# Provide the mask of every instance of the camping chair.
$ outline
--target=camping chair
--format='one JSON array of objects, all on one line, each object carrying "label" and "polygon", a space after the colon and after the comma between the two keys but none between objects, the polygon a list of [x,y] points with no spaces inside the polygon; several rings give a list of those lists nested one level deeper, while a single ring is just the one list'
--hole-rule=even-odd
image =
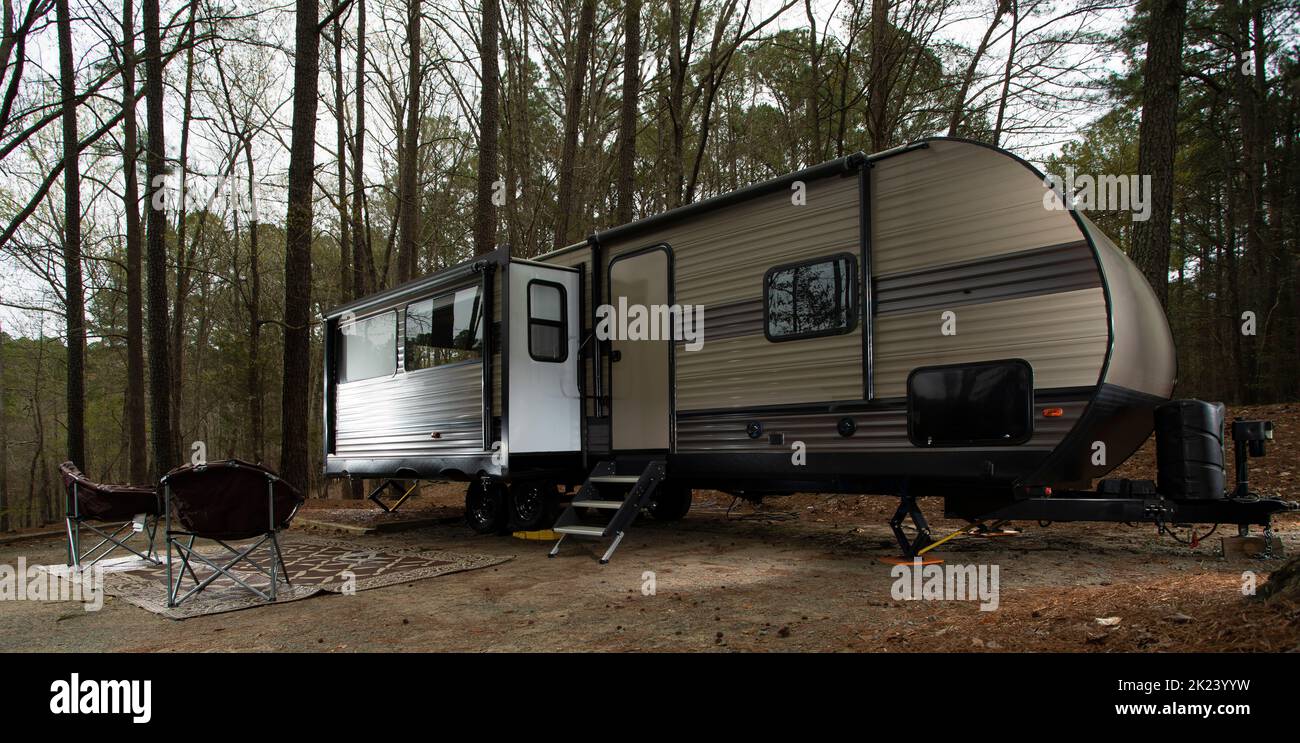
[{"label": "camping chair", "polygon": [[[157,563],[154,553],[154,541],[160,509],[156,488],[148,486],[112,485],[92,482],[70,460],[58,466],[66,489],[66,529],[68,540],[68,565],[80,569],[87,558],[91,558],[85,567],[93,565],[117,549],[124,549],[143,559]],[[143,516],[142,532],[147,540],[146,551],[142,553],[127,543],[136,531],[138,516]],[[93,547],[83,551],[81,547],[81,533],[84,528],[103,538]],[[102,530],[91,521],[107,523]]]},{"label": "camping chair", "polygon": [[[277,532],[287,527],[303,501],[299,491],[262,466],[233,459],[197,465],[186,465],[173,470],[162,479],[164,512],[166,521],[168,606],[173,607],[200,592],[222,575],[265,600],[275,601],[277,581],[282,577],[287,585],[291,585],[280,549]],[[232,572],[242,562],[270,578],[269,588],[263,591]],[[217,542],[228,553],[213,559],[193,548],[196,538]],[[199,562],[214,571],[201,580],[195,575],[194,566]],[[269,570],[255,558],[256,551],[265,544]],[[173,582],[172,549],[181,557],[179,571]],[[181,589],[187,573],[195,585],[181,595]],[[250,546],[235,548],[230,542],[256,539]]]}]

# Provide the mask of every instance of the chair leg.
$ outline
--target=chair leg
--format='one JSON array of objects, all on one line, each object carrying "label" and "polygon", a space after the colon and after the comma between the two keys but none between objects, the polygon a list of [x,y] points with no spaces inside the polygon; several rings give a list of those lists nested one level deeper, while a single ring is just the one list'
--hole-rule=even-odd
[{"label": "chair leg", "polygon": [[146,559],[156,564],[160,562],[157,558],[155,544],[156,535],[158,527],[158,520],[156,516],[152,520],[146,515],[145,526],[145,533],[147,537],[147,542]]},{"label": "chair leg", "polygon": [[[89,567],[110,555],[117,549],[123,549],[140,557],[144,556],[127,543],[131,537],[132,522],[128,521],[117,527],[111,534],[101,530],[93,524],[86,524],[85,527],[95,534],[103,538],[97,545],[81,553],[77,559],[78,567]],[[78,546],[81,528],[80,522],[77,526]],[[91,558],[89,562],[85,562],[87,556]],[[125,532],[126,536],[120,536]]]},{"label": "chair leg", "polygon": [[191,534],[186,549],[186,554],[182,566],[182,574],[181,579],[183,580],[184,571],[188,571],[193,581],[197,584],[199,581],[193,567],[190,563],[189,554],[193,549],[195,537]]},{"label": "chair leg", "polygon": [[278,561],[275,554],[274,531],[271,535],[272,543],[268,549],[271,554],[268,555],[270,559],[270,599],[273,603],[276,599],[277,569]]},{"label": "chair leg", "polygon": [[[269,578],[273,575],[269,569],[263,567],[258,561],[252,558],[251,554],[242,558],[243,562],[246,562],[253,569]],[[233,555],[239,555],[243,552],[221,540],[213,540]],[[262,536],[261,540],[257,543],[259,547],[270,539],[269,533]],[[274,554],[268,545],[268,554],[274,562]]]},{"label": "chair leg", "polygon": [[79,524],[70,517],[65,519],[68,542],[68,565],[76,569],[80,569],[79,558]]},{"label": "chair leg", "polygon": [[[168,588],[168,607],[176,607],[182,599],[178,599],[185,574],[187,571],[196,585],[201,584],[190,563],[190,552],[193,548],[194,536],[190,536],[187,546],[182,546],[179,541],[168,532],[165,536],[167,551],[167,558],[166,569]],[[172,555],[173,545],[182,555],[182,564],[173,582],[173,570]],[[193,589],[186,594],[187,598],[195,590]]]},{"label": "chair leg", "polygon": [[172,577],[173,572],[172,563],[172,528],[170,509],[170,485],[163,478],[163,507],[164,529],[163,533],[166,549],[167,604],[169,608],[174,607],[175,594],[173,590]]},{"label": "chair leg", "polygon": [[168,528],[164,535],[166,550],[166,561],[167,597],[167,605],[170,609],[175,606],[175,600],[176,592],[174,588],[173,579],[172,553],[173,539],[170,533],[170,524],[168,524]]},{"label": "chair leg", "polygon": [[285,563],[276,533],[272,532],[271,537],[276,559],[278,559],[284,578],[286,585],[292,586],[289,572]]},{"label": "chair leg", "polygon": [[193,548],[194,537],[191,536],[186,546],[182,547],[180,540],[169,537],[168,540],[169,551],[168,556],[168,572],[170,577],[171,571],[171,554],[170,549],[173,542],[180,553],[182,557],[179,573],[176,577],[175,584],[176,593],[179,593],[179,589],[183,584],[184,577],[187,571],[196,585],[199,581],[190,563],[190,557],[189,553]]},{"label": "chair leg", "polygon": [[[261,591],[232,572],[235,566],[241,562],[249,561],[248,557],[269,538],[264,536],[261,540],[236,554],[233,558],[223,564],[219,564],[197,552],[192,552],[187,555],[211,568],[214,572],[184,594],[174,599],[174,605],[180,604],[190,597],[200,592],[218,578],[223,576],[231,580],[264,600],[274,600],[273,594]],[[190,548],[177,544],[178,548],[183,552]]]}]

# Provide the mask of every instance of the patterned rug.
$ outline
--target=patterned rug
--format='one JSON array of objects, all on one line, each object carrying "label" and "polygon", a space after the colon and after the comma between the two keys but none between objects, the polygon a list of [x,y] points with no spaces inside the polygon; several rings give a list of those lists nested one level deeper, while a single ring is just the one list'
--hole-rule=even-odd
[{"label": "patterned rug", "polygon": [[[324,592],[344,594],[497,565],[512,558],[449,551],[394,548],[383,550],[368,548],[345,542],[294,534],[281,536],[281,549],[292,587],[278,581],[275,604],[297,601]],[[200,592],[183,601],[179,606],[168,608],[166,600],[166,565],[153,565],[137,558],[112,564],[104,573],[104,593],[168,618],[177,620],[264,606],[270,602],[255,595],[225,577],[219,577]],[[231,572],[265,593],[270,583],[269,577],[243,563]],[[218,564],[224,565],[231,556],[218,545],[200,548],[195,549]],[[215,571],[195,560],[190,561],[200,582]],[[250,555],[262,566],[269,567],[267,543]],[[182,595],[195,585],[187,572],[180,591]],[[180,570],[180,558],[173,553],[173,571]],[[232,544],[240,550],[252,542]]]}]

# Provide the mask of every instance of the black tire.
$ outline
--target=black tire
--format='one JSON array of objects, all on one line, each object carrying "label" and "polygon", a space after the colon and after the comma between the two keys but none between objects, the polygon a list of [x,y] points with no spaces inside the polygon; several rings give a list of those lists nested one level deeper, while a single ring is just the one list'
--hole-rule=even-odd
[{"label": "black tire", "polygon": [[524,531],[534,531],[551,527],[553,523],[555,488],[548,483],[538,481],[526,482],[514,482],[508,489],[507,499],[509,519],[512,529]]},{"label": "black tire", "polygon": [[652,517],[659,521],[679,521],[687,515],[692,503],[692,489],[683,486],[664,483],[659,487],[647,510]]},{"label": "black tire", "polygon": [[502,534],[507,532],[508,520],[505,488],[499,483],[493,482],[485,488],[481,481],[476,480],[471,482],[466,491],[465,510],[466,520],[471,529],[479,534]]}]

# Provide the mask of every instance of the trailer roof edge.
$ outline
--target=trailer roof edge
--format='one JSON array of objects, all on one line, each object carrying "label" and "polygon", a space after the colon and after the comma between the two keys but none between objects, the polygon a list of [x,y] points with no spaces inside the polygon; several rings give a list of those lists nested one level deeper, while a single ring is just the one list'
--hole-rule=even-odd
[{"label": "trailer roof edge", "polygon": [[[833,160],[806,168],[802,170],[750,185],[740,189],[682,206],[620,226],[594,233],[588,241],[594,239],[602,244],[635,234],[641,233],[672,222],[701,214],[759,196],[788,188],[794,181],[818,179],[834,175],[854,172],[868,161],[868,156],[860,151]],[[579,246],[571,246],[561,250],[568,250]]]},{"label": "trailer roof edge", "polygon": [[374,306],[387,304],[400,299],[405,296],[414,296],[447,283],[484,270],[501,263],[503,254],[505,260],[509,260],[508,246],[499,246],[494,252],[479,255],[463,262],[397,286],[338,305],[322,312],[321,317],[329,319]]}]

